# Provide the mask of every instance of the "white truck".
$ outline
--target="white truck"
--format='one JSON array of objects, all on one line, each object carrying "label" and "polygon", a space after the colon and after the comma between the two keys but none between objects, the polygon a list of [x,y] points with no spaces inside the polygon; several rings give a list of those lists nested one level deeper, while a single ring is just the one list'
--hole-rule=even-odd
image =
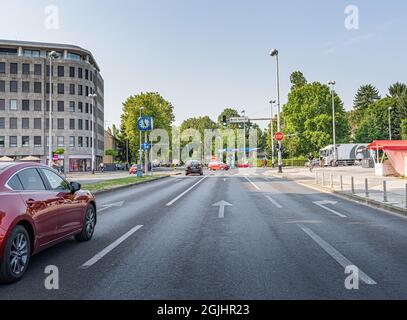
[{"label": "white truck", "polygon": [[[336,155],[337,153],[336,161],[336,165],[344,165],[342,166],[356,165],[361,163],[363,159],[367,159],[370,158],[370,154],[367,148],[368,144],[337,144],[336,149]],[[320,160],[323,164],[323,166],[334,166],[334,145],[330,145],[320,150]]]}]

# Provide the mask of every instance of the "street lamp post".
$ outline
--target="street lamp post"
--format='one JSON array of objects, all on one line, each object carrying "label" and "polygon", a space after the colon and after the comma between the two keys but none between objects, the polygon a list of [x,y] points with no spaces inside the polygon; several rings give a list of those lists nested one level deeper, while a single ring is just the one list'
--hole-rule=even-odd
[{"label": "street lamp post", "polygon": [[[279,65],[279,53],[277,49],[272,49],[270,53],[271,58],[272,57],[276,57],[276,77],[277,97],[277,111],[278,131],[281,132],[281,118],[280,113],[281,109],[280,98],[280,86]],[[278,173],[283,173],[282,151],[282,141],[279,141],[278,144],[279,145],[278,152]]]},{"label": "street lamp post", "polygon": [[392,140],[392,133],[391,118],[391,111],[394,109],[391,107],[389,107],[388,111],[389,109],[389,139]]},{"label": "street lamp post", "polygon": [[96,106],[96,101],[97,95],[95,94],[89,94],[88,97],[92,98],[93,107],[92,108],[92,126],[91,130],[92,134],[91,153],[91,170],[92,174],[95,174],[95,134],[94,130],[95,124],[95,120],[94,122],[95,117],[94,117]]},{"label": "street lamp post", "polygon": [[274,131],[273,114],[273,104],[277,103],[276,102],[275,100],[270,100],[269,102],[271,106],[271,113],[270,134],[271,143],[272,153],[272,168],[275,168],[275,162],[274,145]]},{"label": "street lamp post", "polygon": [[53,74],[52,69],[52,62],[53,60],[58,58],[59,56],[57,52],[55,51],[51,51],[48,56],[49,60],[50,69],[49,70],[49,75],[50,79],[49,81],[50,85],[49,90],[49,122],[48,143],[48,156],[49,158],[48,163],[49,167],[52,167],[53,162],[52,141],[52,90],[52,78]]},{"label": "street lamp post", "polygon": [[333,137],[334,153],[333,155],[334,159],[332,165],[335,166],[336,166],[337,158],[337,154],[336,135],[336,130],[335,111],[335,96],[334,87],[336,84],[336,82],[334,81],[329,81],[328,84],[329,85],[331,86],[332,102],[332,108],[333,126]]},{"label": "street lamp post", "polygon": [[[139,157],[141,172],[141,176],[142,174],[143,163],[142,156],[143,156],[142,153],[142,133],[140,129],[139,131],[139,142],[140,146],[139,151]],[[139,119],[143,118],[142,117],[142,112],[144,109],[143,105],[141,108],[140,106],[140,117]]]},{"label": "street lamp post", "polygon": [[246,163],[246,159],[247,155],[246,152],[246,117],[245,110],[242,110],[241,114],[242,112],[244,119],[243,127],[244,129],[244,156],[243,161],[245,165]]}]

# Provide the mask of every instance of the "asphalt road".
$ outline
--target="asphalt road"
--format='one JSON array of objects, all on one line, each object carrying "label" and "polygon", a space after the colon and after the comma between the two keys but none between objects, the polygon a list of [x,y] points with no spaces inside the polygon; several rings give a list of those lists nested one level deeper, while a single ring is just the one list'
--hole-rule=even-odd
[{"label": "asphalt road", "polygon": [[[109,193],[98,196],[98,223],[94,240],[81,244],[69,240],[32,258],[30,267],[24,279],[17,284],[0,287],[0,299],[240,299],[407,299],[407,219],[303,187],[294,182],[262,174],[236,175],[232,172],[209,174],[204,177],[173,177],[128,189]],[[43,284],[47,276],[44,271],[49,264],[59,267],[59,290],[47,290]],[[345,286],[345,267],[355,265],[359,273],[359,290],[348,290]]]}]

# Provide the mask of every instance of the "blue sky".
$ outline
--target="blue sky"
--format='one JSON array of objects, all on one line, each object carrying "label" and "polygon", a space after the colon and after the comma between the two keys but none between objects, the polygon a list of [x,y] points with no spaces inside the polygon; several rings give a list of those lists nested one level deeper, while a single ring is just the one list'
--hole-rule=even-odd
[{"label": "blue sky", "polygon": [[[405,18],[407,3],[397,0],[381,1],[301,0],[274,1],[208,0],[135,0],[130,1],[86,0],[1,0],[1,12],[6,13],[0,20],[0,38],[77,44],[93,52],[101,68],[105,83],[105,104],[107,125],[120,123],[121,103],[130,95],[145,91],[157,91],[174,104],[177,123],[191,116],[208,115],[215,119],[224,107],[232,107],[246,110],[249,116],[262,117],[269,115],[269,97],[275,97],[275,63],[267,54],[271,48],[279,48],[280,54],[282,93],[282,103],[286,101],[290,85],[289,76],[292,71],[301,70],[309,81],[326,81],[333,79],[337,81],[337,91],[343,100],[347,109],[351,107],[354,95],[359,85],[372,82],[384,96],[390,84],[399,81],[407,82],[406,39],[407,22]],[[343,12],[348,5],[358,5],[360,16],[360,30],[347,30],[343,24],[347,15]],[[58,30],[48,30],[44,27],[45,7],[55,5],[59,8],[60,26]]]}]

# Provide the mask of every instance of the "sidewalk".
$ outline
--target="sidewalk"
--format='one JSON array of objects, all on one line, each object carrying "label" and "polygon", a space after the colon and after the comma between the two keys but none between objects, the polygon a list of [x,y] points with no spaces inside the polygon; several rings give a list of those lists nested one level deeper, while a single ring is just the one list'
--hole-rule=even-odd
[{"label": "sidewalk", "polygon": [[[374,173],[374,169],[367,169],[356,166],[350,166],[348,167],[326,168],[317,168],[311,173],[308,168],[286,168],[283,175],[288,178],[310,187],[317,188],[322,190],[340,194],[356,200],[388,209],[407,215],[407,201],[406,197],[407,191],[407,179],[395,177],[377,177]],[[386,182],[387,196],[387,200],[384,191],[384,181]],[[352,192],[352,176],[354,183],[354,187]],[[367,193],[365,182],[367,178]]]}]

